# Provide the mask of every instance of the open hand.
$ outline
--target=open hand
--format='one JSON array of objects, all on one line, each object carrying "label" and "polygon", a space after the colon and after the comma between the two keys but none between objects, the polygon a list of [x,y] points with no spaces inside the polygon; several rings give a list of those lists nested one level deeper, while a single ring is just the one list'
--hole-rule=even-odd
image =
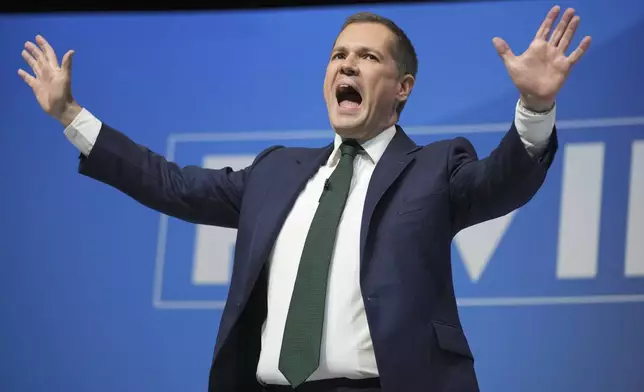
[{"label": "open hand", "polygon": [[59,65],[56,54],[44,37],[39,35],[35,38],[38,45],[27,41],[21,55],[33,71],[34,77],[22,69],[18,69],[18,74],[32,89],[38,102],[44,111],[60,121],[65,122],[65,118],[74,102],[71,90],[71,75],[73,50],[68,51],[62,58],[62,66]]},{"label": "open hand", "polygon": [[497,37],[493,39],[493,43],[499,55],[503,60],[511,78],[520,93],[522,102],[528,108],[535,111],[542,111],[552,107],[556,96],[566,80],[572,67],[589,48],[591,40],[589,36],[584,37],[577,48],[567,57],[566,53],[580,20],[579,16],[575,16],[575,10],[571,8],[566,10],[556,28],[552,32],[552,27],[560,12],[560,6],[555,6],[548,13],[527,50],[519,56],[515,56],[507,43],[502,39]]}]

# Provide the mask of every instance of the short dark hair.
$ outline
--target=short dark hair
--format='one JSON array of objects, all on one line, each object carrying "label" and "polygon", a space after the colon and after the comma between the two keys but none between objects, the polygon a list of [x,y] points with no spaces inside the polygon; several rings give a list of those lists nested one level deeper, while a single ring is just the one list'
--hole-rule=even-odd
[{"label": "short dark hair", "polygon": [[[392,49],[393,55],[397,65],[398,71],[400,76],[407,74],[412,75],[415,79],[418,68],[418,61],[415,49],[411,41],[403,30],[395,23],[391,20],[385,17],[369,12],[359,12],[347,17],[340,31],[343,31],[348,25],[356,23],[377,23],[385,26],[392,32],[395,38],[394,45]],[[396,110],[399,117],[406,103],[406,101],[400,103]]]}]

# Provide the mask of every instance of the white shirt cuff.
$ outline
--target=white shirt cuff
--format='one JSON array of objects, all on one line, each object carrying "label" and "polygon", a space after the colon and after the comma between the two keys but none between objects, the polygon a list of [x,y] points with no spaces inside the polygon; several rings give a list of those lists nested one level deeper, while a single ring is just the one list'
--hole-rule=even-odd
[{"label": "white shirt cuff", "polygon": [[99,120],[87,110],[83,108],[76,118],[72,122],[63,132],[68,139],[83,155],[88,156],[97,139],[103,123]]},{"label": "white shirt cuff", "polygon": [[524,107],[519,100],[516,105],[515,126],[521,139],[527,150],[532,156],[536,156],[543,152],[547,146],[555,123],[556,105],[550,110],[544,113],[536,113],[529,110]]}]

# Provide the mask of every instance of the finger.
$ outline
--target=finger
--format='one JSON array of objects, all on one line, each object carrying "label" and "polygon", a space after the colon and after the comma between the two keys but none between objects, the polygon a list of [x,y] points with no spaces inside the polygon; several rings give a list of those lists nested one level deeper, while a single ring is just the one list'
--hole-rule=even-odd
[{"label": "finger", "polygon": [[559,14],[560,10],[560,6],[553,6],[548,13],[542,23],[535,36],[537,38],[546,40],[549,33],[554,22],[557,18]]},{"label": "finger", "polygon": [[28,51],[24,50],[21,52],[23,58],[32,69],[34,71],[35,75],[40,76],[41,74],[41,70],[40,66],[36,60]]},{"label": "finger", "polygon": [[556,46],[558,45],[572,18],[575,12],[574,8],[568,8],[564,13],[561,19],[553,33],[549,41],[550,44]]},{"label": "finger", "polygon": [[507,63],[510,59],[514,57],[514,55],[512,51],[506,41],[505,42],[502,38],[496,37],[494,38],[493,39],[493,44],[498,54],[503,60],[503,61]]},{"label": "finger", "polygon": [[568,25],[559,43],[558,47],[565,53],[569,46],[573,36],[579,25],[580,18],[579,16],[575,16]]},{"label": "finger", "polygon": [[29,41],[25,43],[25,47],[29,53],[36,61],[41,67],[45,64],[44,55],[40,49],[34,44],[33,43]]},{"label": "finger", "polygon": [[62,62],[62,68],[69,74],[71,74],[72,68],[72,58],[75,52],[73,50],[69,50],[63,57]]},{"label": "finger", "polygon": [[573,63],[573,65],[578,62],[581,58],[588,50],[590,46],[591,42],[591,36],[587,36],[582,39],[582,40],[579,45],[571,54],[568,58],[568,59],[572,65]]},{"label": "finger", "polygon": [[59,65],[55,52],[51,46],[43,36],[39,35],[36,37],[36,41],[42,50],[44,54],[46,60],[55,67],[59,67]]},{"label": "finger", "polygon": [[18,73],[18,74],[31,88],[35,88],[37,81],[37,79],[32,76],[25,71],[19,68]]}]

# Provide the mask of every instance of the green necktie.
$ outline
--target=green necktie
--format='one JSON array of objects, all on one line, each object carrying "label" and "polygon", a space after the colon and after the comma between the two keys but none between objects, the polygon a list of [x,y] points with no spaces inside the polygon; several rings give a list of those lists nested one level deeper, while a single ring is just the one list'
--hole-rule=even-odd
[{"label": "green necktie", "polygon": [[286,322],[278,368],[293,387],[303,383],[319,366],[320,351],[329,267],[334,248],[338,223],[342,215],[348,194],[353,173],[353,161],[361,147],[353,140],[347,140],[340,146],[341,158],[336,168],[329,178],[321,197],[309,230],[302,253]]}]

